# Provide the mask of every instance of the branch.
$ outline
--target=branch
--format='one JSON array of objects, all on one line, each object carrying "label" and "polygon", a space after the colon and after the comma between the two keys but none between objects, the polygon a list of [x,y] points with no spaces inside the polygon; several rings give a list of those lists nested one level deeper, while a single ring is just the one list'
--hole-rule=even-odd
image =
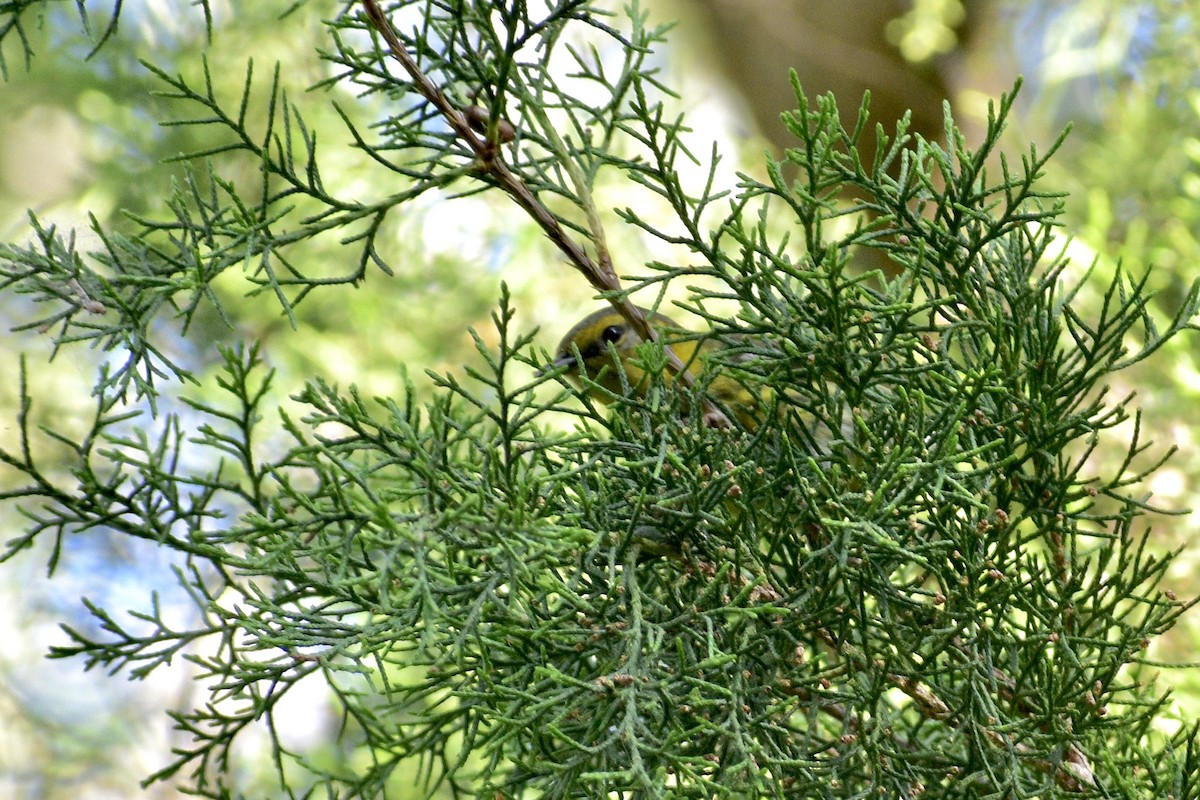
[{"label": "branch", "polygon": [[[390,51],[411,78],[414,88],[441,114],[457,135],[475,154],[480,172],[489,175],[501,189],[532,217],[548,237],[595,289],[606,295],[607,299],[643,340],[660,342],[659,336],[639,309],[623,293],[619,278],[606,257],[600,265],[566,232],[556,218],[537,198],[525,182],[515,175],[502,158],[495,143],[478,135],[466,114],[458,110],[435,83],[423,72],[408,52],[376,0],[361,0],[366,16],[372,27],[382,36]],[[694,385],[694,379],[671,346],[663,345],[669,371],[689,388]],[[729,427],[731,423],[721,410],[706,397],[704,422],[711,427]]]}]

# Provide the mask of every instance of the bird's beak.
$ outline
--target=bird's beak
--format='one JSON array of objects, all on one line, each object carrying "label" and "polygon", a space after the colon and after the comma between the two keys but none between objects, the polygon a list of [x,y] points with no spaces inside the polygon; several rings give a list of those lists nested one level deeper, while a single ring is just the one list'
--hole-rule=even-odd
[{"label": "bird's beak", "polygon": [[535,376],[539,378],[543,377],[555,370],[561,368],[574,366],[578,363],[574,355],[569,353],[561,353],[552,362],[545,367],[536,371]]}]

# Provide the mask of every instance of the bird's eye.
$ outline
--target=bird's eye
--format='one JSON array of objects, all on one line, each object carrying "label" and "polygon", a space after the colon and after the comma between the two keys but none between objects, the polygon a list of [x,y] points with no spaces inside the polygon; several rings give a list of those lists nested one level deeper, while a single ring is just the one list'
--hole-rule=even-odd
[{"label": "bird's eye", "polygon": [[615,343],[619,341],[622,337],[624,332],[624,327],[617,325],[613,325],[605,328],[601,334],[601,338],[604,342]]}]

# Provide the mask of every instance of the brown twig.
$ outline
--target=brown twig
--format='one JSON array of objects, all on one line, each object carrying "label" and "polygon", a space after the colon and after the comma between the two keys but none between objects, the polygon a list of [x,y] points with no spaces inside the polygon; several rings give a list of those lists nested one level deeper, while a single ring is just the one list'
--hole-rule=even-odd
[{"label": "brown twig", "polygon": [[[599,292],[610,293],[609,301],[640,337],[647,341],[660,341],[659,337],[639,308],[623,296],[615,297],[610,295],[621,290],[620,281],[608,258],[603,256],[600,263],[590,257],[581,245],[566,232],[556,218],[537,198],[525,182],[515,175],[503,160],[495,143],[477,134],[466,114],[457,109],[435,83],[423,72],[410,55],[376,0],[361,0],[368,21],[383,39],[392,54],[408,74],[416,90],[444,117],[455,133],[473,152],[482,171],[487,173],[499,187],[530,215],[576,270]],[[688,387],[694,386],[694,379],[671,347],[664,346],[669,370]],[[705,422],[714,427],[729,427],[730,421],[707,397],[705,403]]]}]

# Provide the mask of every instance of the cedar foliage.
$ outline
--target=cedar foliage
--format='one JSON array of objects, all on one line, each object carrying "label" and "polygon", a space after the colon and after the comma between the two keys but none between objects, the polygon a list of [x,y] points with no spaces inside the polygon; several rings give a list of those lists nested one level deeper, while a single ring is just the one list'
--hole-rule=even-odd
[{"label": "cedar foliage", "polygon": [[[879,129],[875,153],[859,152],[870,104],[851,131],[841,125],[833,96],[811,101],[796,83],[797,108],[783,115],[795,145],[759,179],[719,186],[716,152],[698,189],[680,178],[689,133],[650,57],[668,30],[650,27],[635,4],[623,18],[584,2],[560,3],[539,18],[524,4],[401,2],[386,9],[417,72],[401,72],[378,20],[350,8],[329,22],[332,83],[388,100],[367,132],[341,114],[356,144],[407,188],[370,202],[335,197],[323,187],[316,135],[304,124],[304,102],[247,75],[240,100],[151,65],[186,124],[211,131],[212,146],[183,156],[184,176],[161,219],[134,219],[124,231],[98,230],[105,248],[82,255],[70,235],[34,221],[35,242],[0,247],[0,288],[42,301],[45,313],[28,326],[54,332],[59,348],[86,342],[121,356],[99,374],[94,415],[84,436],[30,428],[28,391],[18,412],[21,446],[0,456],[21,482],[0,496],[26,515],[2,559],[49,538],[52,569],[73,538],[107,530],[179,552],[178,578],[202,612],[196,629],[173,628],[151,598],[132,623],[93,603],[94,630],[72,629],[50,655],[139,677],[188,657],[211,702],[171,715],[193,741],[157,774],[214,799],[238,792],[229,759],[241,736],[303,680],[326,683],[345,722],[337,734],[345,759],[331,766],[278,746],[282,789],[338,797],[405,796],[414,773],[423,791],[486,797],[1200,797],[1196,725],[1166,736],[1154,726],[1167,701],[1139,668],[1145,647],[1188,607],[1159,585],[1173,557],[1147,548],[1148,521],[1156,512],[1140,486],[1169,453],[1148,444],[1132,396],[1109,397],[1114,376],[1187,328],[1197,308],[1196,287],[1161,331],[1149,313],[1145,279],[1118,272],[1095,310],[1078,308],[1075,295],[1094,275],[1067,261],[1055,228],[1063,199],[1038,188],[1046,154],[1032,147],[1017,160],[995,152],[1013,97],[998,100],[980,144],[966,143],[947,110],[945,142]],[[695,282],[683,305],[727,345],[714,365],[765,400],[760,426],[709,425],[703,386],[660,381],[606,409],[531,369],[545,364],[506,293],[497,303],[494,345],[477,338],[482,368],[437,376],[434,397],[366,398],[320,379],[287,389],[306,411],[300,418],[272,407],[265,346],[253,341],[223,349],[216,394],[177,389],[191,374],[159,337],[184,335],[196,309],[222,302],[208,285],[225,270],[241,269],[287,312],[307,297],[390,272],[379,234],[385,218],[430,190],[509,193],[574,266],[619,305],[632,292]],[[624,209],[620,224],[687,249],[686,265],[652,264],[614,289],[594,187],[614,174],[671,209],[668,222]],[[330,229],[343,231],[356,267],[340,276],[304,268],[303,243]],[[259,161],[263,183],[256,197],[220,177],[222,159],[237,152]],[[67,471],[39,462],[36,439],[49,436],[72,454]],[[863,249],[883,251],[894,273],[855,270]],[[668,371],[662,343],[648,344],[637,357]],[[187,404],[186,414],[159,408],[167,387]],[[288,446],[264,445],[280,419]],[[167,314],[184,323],[177,333],[155,324]]]}]

